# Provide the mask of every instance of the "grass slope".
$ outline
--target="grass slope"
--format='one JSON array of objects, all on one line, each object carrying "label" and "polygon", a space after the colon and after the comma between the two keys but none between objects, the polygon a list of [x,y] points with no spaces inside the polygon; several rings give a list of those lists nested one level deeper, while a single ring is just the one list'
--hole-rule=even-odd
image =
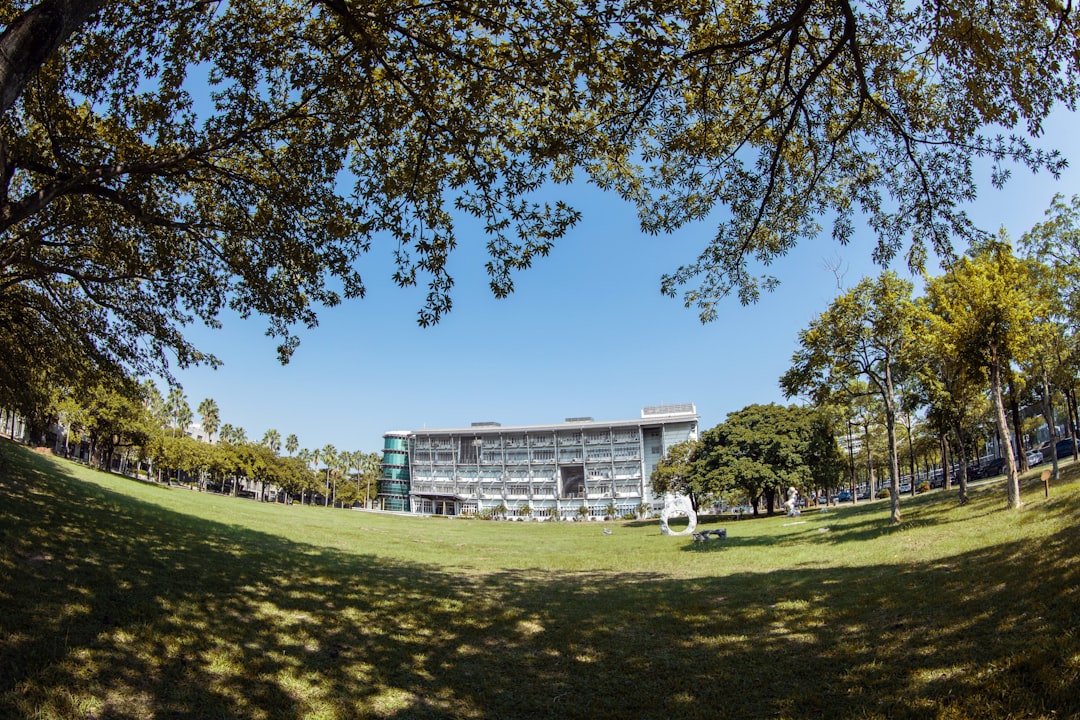
[{"label": "grass slope", "polygon": [[310,507],[271,505],[168,488],[101,473],[4,443],[0,447],[0,713],[3,718],[609,718],[1080,718],[1080,472],[1070,464],[1046,500],[1039,481],[1025,483],[1023,511],[1005,511],[1005,491],[999,482],[976,488],[968,506],[958,507],[952,493],[934,492],[903,502],[904,524],[891,528],[885,503],[726,524],[728,540],[695,545],[689,538],[661,536],[655,523],[591,523],[508,523],[395,517]]}]

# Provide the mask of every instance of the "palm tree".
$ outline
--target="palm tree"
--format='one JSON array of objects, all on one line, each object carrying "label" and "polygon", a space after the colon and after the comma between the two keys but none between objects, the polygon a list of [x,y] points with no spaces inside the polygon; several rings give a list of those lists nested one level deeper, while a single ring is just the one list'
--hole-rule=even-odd
[{"label": "palm tree", "polygon": [[198,406],[197,411],[201,419],[202,425],[207,434],[207,441],[212,444],[213,434],[218,430],[220,421],[219,410],[215,401],[211,398],[206,398]]},{"label": "palm tree", "polygon": [[368,508],[368,499],[367,494],[361,494],[361,479],[364,478],[367,482],[369,493],[370,489],[370,479],[366,477],[368,473],[369,463],[368,454],[361,451],[349,452],[349,469],[355,473],[356,485],[356,499],[364,498],[364,506]]},{"label": "palm tree", "polygon": [[168,422],[168,413],[166,408],[165,401],[155,383],[151,380],[146,380],[141,384],[144,400],[144,404],[151,416],[160,428],[164,428]]},{"label": "palm tree", "polygon": [[184,434],[193,417],[188,401],[181,388],[173,386],[170,390],[166,404],[168,416],[173,422],[173,427],[180,430],[181,434]]},{"label": "palm tree", "polygon": [[[202,426],[207,434],[207,444],[213,444],[213,434],[218,430],[220,418],[218,406],[212,398],[205,398],[198,406],[197,411],[201,419]],[[204,488],[206,479],[206,472],[200,472],[198,487],[201,492]]]},{"label": "palm tree", "polygon": [[[317,461],[312,461],[312,451],[304,448],[297,451],[297,457],[304,463],[304,467],[308,469],[309,473],[312,465]],[[301,505],[304,505],[304,503],[306,492],[310,483],[308,479],[305,479],[304,484],[301,488]]]},{"label": "palm tree", "polygon": [[343,479],[347,479],[350,473],[354,468],[357,469],[356,478],[356,493],[354,497],[353,504],[359,499],[360,493],[359,463],[360,453],[355,451],[345,451],[341,453],[341,464],[344,470]]},{"label": "palm tree", "polygon": [[332,444],[328,444],[321,449],[323,461],[326,465],[326,482],[327,496],[323,507],[330,507],[330,479],[331,469],[338,461],[336,448]]},{"label": "palm tree", "polygon": [[294,434],[289,434],[285,441],[285,448],[291,457],[293,455],[297,452],[299,445],[297,436]]},{"label": "palm tree", "polygon": [[186,400],[179,409],[177,416],[177,424],[181,436],[186,435],[186,431],[193,421],[194,416]]},{"label": "palm tree", "polygon": [[365,506],[371,508],[371,481],[373,477],[377,478],[380,471],[381,463],[381,456],[377,453],[361,453],[361,471],[367,482],[367,486],[365,494]]},{"label": "palm tree", "polygon": [[268,429],[264,435],[261,443],[271,449],[276,456],[281,448],[281,441],[279,432],[275,429]]}]

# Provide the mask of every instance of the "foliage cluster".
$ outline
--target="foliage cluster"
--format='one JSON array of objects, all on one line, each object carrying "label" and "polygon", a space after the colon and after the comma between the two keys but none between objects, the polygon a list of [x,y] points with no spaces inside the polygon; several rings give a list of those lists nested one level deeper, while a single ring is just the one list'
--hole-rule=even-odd
[{"label": "foliage cluster", "polygon": [[733,292],[749,303],[778,280],[755,272],[831,220],[833,238],[846,243],[861,215],[878,238],[874,257],[883,263],[902,254],[917,269],[932,253],[951,260],[954,245],[985,236],[963,212],[978,189],[973,160],[989,158],[999,185],[1016,166],[1057,174],[1066,159],[1036,142],[1054,109],[1074,106],[1080,90],[1080,31],[1069,3],[1033,0],[877,2],[803,0],[728,2],[505,0],[427,3],[275,0],[39,0],[0,3],[0,393],[0,404],[32,415],[43,373],[56,385],[94,382],[99,374],[169,372],[173,364],[217,363],[183,334],[192,322],[216,326],[224,310],[264,317],[285,361],[298,346],[298,329],[315,327],[318,309],[366,294],[361,267],[374,242],[393,248],[392,278],[402,286],[427,285],[418,323],[435,323],[453,307],[448,260],[459,244],[459,218],[479,220],[491,291],[501,298],[514,290],[514,273],[527,269],[575,225],[580,213],[548,192],[579,177],[630,201],[647,232],[663,233],[727,208],[717,232],[694,261],[663,276],[660,289],[712,320],[720,299]]},{"label": "foliage cluster", "polygon": [[221,425],[217,403],[208,398],[198,405],[204,438],[197,440],[186,433],[194,417],[184,394],[174,387],[165,399],[151,381],[138,386],[127,383],[70,388],[57,392],[50,405],[66,436],[56,441],[65,455],[84,459],[94,466],[134,474],[144,473],[156,481],[189,484],[204,490],[237,494],[243,489],[261,499],[268,499],[271,488],[284,501],[296,497],[302,502],[317,495],[324,504],[367,504],[377,490],[380,458],[376,453],[340,451],[329,445],[314,451],[300,448],[296,435],[289,435],[284,442],[288,456],[282,457],[280,432],[269,429],[260,442],[249,441],[244,430],[227,423]]},{"label": "foliage cluster", "polygon": [[[1076,378],[1080,375],[1080,309],[1075,283],[1080,275],[1080,195],[1070,202],[1055,197],[1045,220],[1023,236],[1018,256],[1005,232],[977,244],[935,277],[925,276],[925,293],[915,298],[913,284],[890,271],[863,280],[837,298],[799,334],[799,346],[779,385],[789,397],[803,395],[814,410],[753,405],[733,414],[695,442],[671,448],[651,478],[655,492],[680,491],[699,503],[702,497],[718,498],[735,489],[756,506],[762,498],[771,513],[778,493],[790,486],[803,491],[836,488],[845,468],[836,437],[845,436],[849,458],[848,478],[852,494],[856,491],[854,451],[855,429],[868,470],[864,483],[875,494],[872,428],[883,428],[884,467],[893,522],[900,522],[901,476],[914,494],[930,488],[915,472],[916,435],[923,455],[937,454],[947,488],[954,473],[961,503],[966,502],[968,473],[979,473],[977,440],[993,435],[1003,457],[1009,507],[1020,507],[1019,472],[1027,468],[1025,450],[1042,430],[1054,478],[1059,476],[1057,438],[1080,436]],[[901,432],[907,431],[908,472],[901,472]]]},{"label": "foliage cluster", "polygon": [[672,492],[689,496],[695,510],[714,503],[749,498],[756,513],[762,499],[770,515],[792,486],[806,494],[818,488],[828,490],[839,485],[844,462],[827,416],[816,410],[801,407],[770,404],[749,406],[728,416],[724,422],[702,433],[701,439],[679,444],[670,448],[651,476],[652,490],[657,495]]}]

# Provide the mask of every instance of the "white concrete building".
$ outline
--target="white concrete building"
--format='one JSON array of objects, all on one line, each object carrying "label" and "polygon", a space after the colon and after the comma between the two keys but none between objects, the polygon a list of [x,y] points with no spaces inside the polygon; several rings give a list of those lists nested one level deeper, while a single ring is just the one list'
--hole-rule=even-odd
[{"label": "white concrete building", "polygon": [[474,423],[466,428],[390,432],[384,435],[384,457],[379,499],[383,509],[428,514],[458,515],[506,508],[507,515],[540,519],[577,517],[585,506],[590,516],[604,516],[613,507],[619,516],[636,512],[642,504],[658,510],[660,501],[651,494],[649,477],[670,446],[697,437],[699,416],[693,403],[644,407],[639,418],[613,421],[596,421],[591,418],[569,418],[557,424],[504,427],[495,422]]}]

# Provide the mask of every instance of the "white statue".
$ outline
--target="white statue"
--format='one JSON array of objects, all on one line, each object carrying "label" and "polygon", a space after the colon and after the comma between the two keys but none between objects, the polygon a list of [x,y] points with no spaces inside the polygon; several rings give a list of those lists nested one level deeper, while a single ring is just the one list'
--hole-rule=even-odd
[{"label": "white statue", "polygon": [[[690,535],[696,530],[697,520],[697,515],[688,496],[669,493],[664,494],[664,504],[661,514],[660,523],[661,533],[665,535],[681,536]],[[669,524],[669,518],[680,516],[684,514],[688,517],[689,523],[686,529],[677,532],[670,529]]]},{"label": "white statue", "polygon": [[800,512],[796,505],[799,494],[796,488],[790,487],[787,494],[787,500],[784,504],[787,508],[787,515],[790,517],[796,517],[800,516]]}]

